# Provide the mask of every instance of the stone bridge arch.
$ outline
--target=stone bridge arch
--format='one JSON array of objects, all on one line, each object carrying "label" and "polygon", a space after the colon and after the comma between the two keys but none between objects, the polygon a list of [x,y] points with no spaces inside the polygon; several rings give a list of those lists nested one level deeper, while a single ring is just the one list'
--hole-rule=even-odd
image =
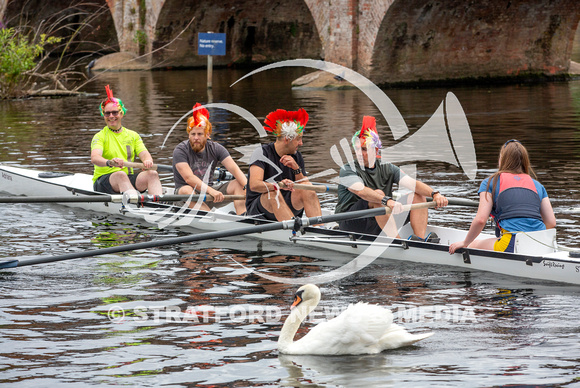
[{"label": "stone bridge arch", "polygon": [[575,35],[580,17],[580,2],[576,0],[561,0],[532,2],[524,0],[513,0],[486,2],[475,2],[468,0],[455,0],[444,2],[417,0],[394,0],[386,12],[378,30],[370,59],[364,58],[362,71],[377,84],[386,84],[425,81],[438,82],[452,80],[503,78],[518,76],[535,77],[566,75],[570,69],[570,62]]},{"label": "stone bridge arch", "polygon": [[[157,18],[154,33],[152,67],[183,67],[204,66],[207,62],[207,58],[197,55],[197,32],[213,32],[226,33],[226,55],[213,57],[214,64],[219,65],[274,62],[281,60],[299,58],[320,58],[323,50],[316,23],[309,9],[303,0],[291,0],[276,2],[269,0],[223,0],[219,2],[212,0],[198,0],[187,2],[180,0],[165,0]],[[169,44],[184,29],[182,35],[173,42]],[[193,17],[194,19],[189,28],[185,28]],[[167,48],[156,50],[168,44]]]}]

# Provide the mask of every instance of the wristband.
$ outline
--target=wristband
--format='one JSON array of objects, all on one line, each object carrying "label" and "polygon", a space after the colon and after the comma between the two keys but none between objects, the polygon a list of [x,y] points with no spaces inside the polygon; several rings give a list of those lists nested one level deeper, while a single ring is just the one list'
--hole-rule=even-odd
[{"label": "wristband", "polygon": [[381,199],[381,203],[383,206],[387,206],[389,200],[393,199],[392,198],[387,196],[385,196]]},{"label": "wristband", "polygon": [[431,196],[430,194],[431,198],[433,198],[435,194],[440,194],[440,192],[438,191],[432,191]]},{"label": "wristband", "polygon": [[273,183],[274,191],[278,191],[279,190],[278,185],[274,184]]},{"label": "wristband", "polygon": [[301,174],[302,172],[301,168],[300,167],[297,169],[293,170],[293,174],[296,175]]},{"label": "wristband", "polygon": [[106,166],[109,167],[111,167],[110,162],[110,160],[107,160],[106,162]]}]

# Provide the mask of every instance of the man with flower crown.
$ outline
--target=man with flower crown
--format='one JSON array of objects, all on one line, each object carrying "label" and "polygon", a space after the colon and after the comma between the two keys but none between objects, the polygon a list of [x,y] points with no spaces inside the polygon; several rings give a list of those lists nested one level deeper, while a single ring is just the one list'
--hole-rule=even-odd
[{"label": "man with flower crown", "polygon": [[267,115],[264,128],[277,136],[275,142],[263,145],[255,150],[251,158],[248,179],[248,188],[246,198],[246,206],[248,215],[260,215],[267,219],[275,221],[287,220],[296,216],[300,217],[304,213],[309,217],[321,216],[321,209],[317,194],[313,191],[298,189],[294,189],[294,183],[310,184],[306,174],[304,160],[298,149],[302,144],[303,132],[309,116],[303,108],[296,111],[288,111],[279,109]]},{"label": "man with flower crown", "polygon": [[[153,167],[153,159],[138,133],[122,126],[121,121],[127,111],[121,99],[114,97],[111,89],[106,85],[107,99],[103,100],[98,108],[107,125],[93,137],[91,144],[91,161],[94,166],[93,183],[94,190],[111,194],[120,193],[136,189],[141,192],[147,190],[150,195],[162,195],[162,187],[158,174],[155,170],[147,170]],[[124,162],[133,162],[137,155],[146,168],[136,175],[131,168],[124,167]]]},{"label": "man with flower crown", "polygon": [[[214,204],[224,201],[224,194],[245,196],[246,177],[224,146],[211,140],[212,125],[209,119],[209,111],[197,102],[193,108],[193,115],[188,118],[187,127],[188,139],[177,145],[173,153],[173,164],[175,187],[176,193],[182,195],[190,195],[194,192],[210,194],[214,199]],[[213,184],[213,173],[219,162],[233,175],[234,180],[220,184]],[[236,213],[240,215],[246,211],[244,199],[234,201]],[[200,207],[203,210],[211,210],[204,202]],[[191,202],[189,207],[193,207],[195,203]]]},{"label": "man with flower crown", "polygon": [[[371,116],[364,116],[362,128],[353,135],[352,142],[357,158],[341,167],[339,175],[340,181],[337,206],[334,213],[338,213],[387,206],[396,214],[401,212],[402,204],[391,197],[394,183],[413,191],[405,200],[414,203],[425,202],[428,196],[432,197],[438,208],[448,205],[449,200],[426,184],[414,179],[407,175],[398,167],[380,159],[380,150],[382,146],[376,127],[376,119]],[[377,235],[384,231],[390,237],[398,237],[398,229],[394,219],[390,220],[390,214],[380,216],[342,221],[338,224],[342,230]],[[427,225],[428,212],[426,208],[412,210],[409,215],[414,234],[409,239],[431,242],[438,242],[439,240],[435,233],[425,236]]]}]

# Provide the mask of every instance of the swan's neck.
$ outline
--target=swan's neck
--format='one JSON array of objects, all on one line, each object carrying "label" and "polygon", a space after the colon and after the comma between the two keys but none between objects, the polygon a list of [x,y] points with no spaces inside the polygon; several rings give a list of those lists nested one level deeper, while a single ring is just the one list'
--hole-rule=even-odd
[{"label": "swan's neck", "polygon": [[315,309],[318,303],[318,300],[314,301],[306,301],[292,309],[290,314],[287,318],[282,327],[280,336],[278,340],[278,346],[281,351],[283,351],[294,342],[294,337],[298,329],[303,321],[310,312]]}]

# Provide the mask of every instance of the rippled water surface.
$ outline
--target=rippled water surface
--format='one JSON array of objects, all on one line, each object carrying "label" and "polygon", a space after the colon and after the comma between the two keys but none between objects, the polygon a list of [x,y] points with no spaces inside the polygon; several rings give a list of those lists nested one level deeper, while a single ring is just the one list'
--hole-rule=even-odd
[{"label": "rippled water surface", "polygon": [[[413,346],[370,356],[327,357],[278,355],[276,343],[283,319],[287,316],[296,286],[276,283],[248,271],[243,266],[290,278],[327,272],[353,258],[340,253],[298,250],[291,246],[242,237],[129,252],[0,271],[0,383],[24,386],[89,385],[177,386],[342,386],[346,387],[495,386],[522,384],[537,386],[575,386],[580,375],[579,287],[445,267],[381,260],[340,281],[322,284],[322,303],[298,334],[355,301],[365,301],[391,308],[398,322],[413,333],[432,331],[436,335]],[[108,83],[129,109],[123,125],[140,132],[157,163],[170,164],[173,147],[186,137],[183,123],[170,133],[171,126],[198,101],[229,103],[243,107],[260,119],[276,108],[296,109],[303,106],[310,114],[302,151],[311,174],[337,167],[329,155],[330,146],[359,128],[362,115],[375,115],[386,148],[396,143],[378,109],[361,91],[292,91],[289,83],[309,70],[287,69],[263,72],[230,87],[244,73],[236,70],[214,70],[214,89],[207,95],[204,71],[108,73],[87,86],[88,96],[70,98],[0,101],[0,162],[42,169],[93,173],[89,158],[91,138],[104,124],[96,109]],[[386,90],[413,135],[430,118],[450,90],[457,96],[467,115],[477,152],[478,174],[471,182],[458,167],[436,161],[417,161],[418,176],[450,197],[475,199],[479,182],[496,168],[498,148],[509,138],[519,138],[527,147],[540,181],[546,186],[558,217],[558,242],[579,248],[580,164],[580,81],[561,83],[437,89]],[[56,205],[20,204],[0,206],[1,253],[6,258],[52,255],[185,235],[185,231],[131,223],[120,217],[110,217]],[[214,138],[227,146],[235,158],[243,156],[232,148],[264,141],[247,121],[228,111],[213,110]],[[430,213],[430,222],[467,229],[476,209],[453,207]],[[415,138],[419,153],[428,148],[419,132]]]}]

